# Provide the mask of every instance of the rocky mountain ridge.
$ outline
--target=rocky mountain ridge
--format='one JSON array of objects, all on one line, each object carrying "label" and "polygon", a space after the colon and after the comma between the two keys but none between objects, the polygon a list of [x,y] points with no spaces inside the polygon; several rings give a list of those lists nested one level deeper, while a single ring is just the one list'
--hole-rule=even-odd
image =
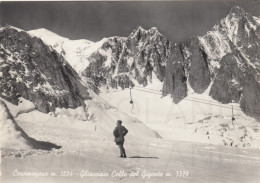
[{"label": "rocky mountain ridge", "polygon": [[47,113],[55,110],[56,107],[63,108],[75,108],[84,104],[84,100],[90,98],[86,87],[81,83],[81,79],[72,67],[66,62],[62,56],[48,46],[43,43],[41,39],[34,37],[32,37],[26,32],[7,25],[8,26],[1,27],[0,32],[0,77],[1,81],[0,86],[0,96],[13,104],[18,104],[21,97],[33,102],[35,106],[39,111]]},{"label": "rocky mountain ridge", "polygon": [[[115,88],[121,87],[126,88],[136,85],[147,86],[152,80],[157,79],[163,83],[162,94],[164,96],[170,94],[176,104],[187,96],[188,84],[197,93],[201,94],[209,87],[212,98],[223,103],[240,103],[242,110],[248,115],[259,119],[260,103],[260,94],[259,85],[260,67],[259,58],[260,54],[259,41],[260,30],[259,18],[253,16],[241,8],[236,6],[231,9],[230,13],[203,36],[196,36],[186,41],[177,44],[171,41],[154,27],[148,30],[146,30],[139,26],[127,37],[116,37],[105,38],[96,43],[80,44],[72,49],[66,49],[58,44],[49,43],[57,51],[66,58],[79,74],[83,78],[87,79],[96,88],[104,85]],[[74,58],[65,57],[72,52],[77,53]],[[37,30],[29,31],[29,33],[38,37]]]}]

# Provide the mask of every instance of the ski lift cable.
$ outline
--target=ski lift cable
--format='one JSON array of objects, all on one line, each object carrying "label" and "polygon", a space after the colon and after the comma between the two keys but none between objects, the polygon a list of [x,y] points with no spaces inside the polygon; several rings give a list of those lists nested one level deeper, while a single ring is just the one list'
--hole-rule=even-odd
[{"label": "ski lift cable", "polygon": [[[186,97],[185,100],[197,100],[199,103],[199,101],[218,104],[220,103],[212,101],[201,99],[200,99],[192,97]],[[231,109],[232,106],[236,109],[239,110],[243,109],[249,112],[253,112],[248,109],[240,107],[238,107],[229,104],[225,104],[230,106],[229,110],[230,109]],[[160,95],[162,94],[164,93],[162,92],[162,91],[150,89],[139,87],[137,88],[141,88],[147,90],[151,90],[159,92],[161,92],[163,93],[155,93]],[[110,93],[118,92],[123,91],[125,90],[123,89],[119,89],[121,90],[111,91]],[[132,99],[131,90],[130,92],[130,98],[131,98],[130,102],[132,105],[133,100]],[[254,110],[253,113],[256,113]],[[226,106],[223,107],[227,108]],[[95,86],[99,87],[96,85],[95,85]],[[135,87],[137,87],[136,85]],[[133,87],[132,89],[134,89]],[[135,90],[137,90],[136,88]]]},{"label": "ski lift cable", "polygon": [[[185,98],[177,97],[182,99],[185,100],[192,101],[206,104],[211,105],[217,106],[225,108],[232,109],[232,107],[233,105],[227,104],[230,106],[232,106],[230,107],[224,106],[208,103],[204,102],[197,100],[196,100]],[[249,112],[260,114],[260,113],[259,113],[255,111],[250,110],[245,108],[234,108],[235,110],[239,110],[243,109]],[[161,95],[160,93],[156,93],[143,90],[137,89],[133,89],[136,90],[137,90],[150,93]]]},{"label": "ski lift cable", "polygon": [[[229,104],[225,104],[225,105],[229,105],[230,107],[218,105],[215,105],[219,103],[217,102],[211,101],[203,99],[199,99],[194,97],[185,97],[187,98],[182,98],[180,99],[187,100],[197,102],[199,102],[210,105],[213,105],[225,108],[239,110],[243,109],[244,110],[247,112],[256,113],[256,114],[260,114],[259,112],[253,111],[249,109],[241,107],[234,106]],[[150,89],[142,87],[136,86],[133,87],[144,89],[146,90],[142,90],[133,88],[132,89],[142,91],[151,93],[161,95],[163,94],[163,92],[159,90]],[[123,89],[119,90],[113,91],[111,93],[123,91],[125,90]],[[130,91],[130,95],[131,99],[130,103],[132,104],[131,101],[133,102],[131,92],[131,90]],[[99,86],[94,83],[93,82],[94,86],[98,87]],[[151,90],[153,92],[145,91],[147,90]],[[160,92],[162,93],[156,93],[153,91]],[[210,104],[210,103],[214,103],[215,104]]]},{"label": "ski lift cable", "polygon": [[[203,99],[196,98],[192,97],[186,97],[185,99],[187,100],[188,99],[206,102],[211,103],[220,104],[217,102],[211,101]],[[230,104],[226,104],[224,105],[228,105],[232,108],[233,107],[235,109],[239,110],[244,109],[246,111],[260,114],[260,113],[259,113],[255,111],[253,111],[249,109],[237,106],[234,106]],[[162,92],[157,94],[161,94],[159,95],[163,94],[163,92],[158,90],[150,89],[149,89],[142,87],[135,86],[135,87],[142,88],[148,90],[154,90],[152,91]]]},{"label": "ski lift cable", "polygon": [[[206,101],[207,102],[219,104],[219,102],[212,101],[203,99],[195,98],[196,97],[191,97],[187,96],[186,98],[194,99],[197,100]],[[147,90],[161,92],[163,95],[163,91],[151,89],[142,87],[135,86],[135,87],[140,88]],[[232,105],[228,104],[226,105],[230,105],[230,106]]]},{"label": "ski lift cable", "polygon": [[[196,100],[185,98],[183,98],[183,100],[185,100],[197,102],[206,104],[213,105],[217,106],[232,109],[230,107],[224,106],[213,104],[208,103]],[[141,91],[154,94],[160,95],[162,94],[158,93],[142,90],[138,89],[134,89],[134,90]],[[177,98],[181,98],[182,100],[182,98],[181,97],[177,97]]]},{"label": "ski lift cable", "polygon": [[[186,99],[192,99],[200,101],[212,103],[219,104],[218,102],[211,101],[203,99],[200,99],[192,97],[186,97]],[[151,91],[162,92],[157,94],[161,94],[159,95],[163,94],[163,92],[158,90],[150,89],[142,87],[135,86],[135,87],[147,90],[153,90]],[[124,91],[124,89],[119,89],[121,90],[111,91],[111,93],[122,91]],[[130,96],[131,100],[130,102],[132,105],[133,99],[132,101],[131,88],[130,90]],[[94,84],[94,86],[99,87],[98,85]],[[229,104],[225,104],[228,105],[231,107],[231,105]],[[240,108],[238,107],[238,109],[242,109]]]},{"label": "ski lift cable", "polygon": [[[224,108],[231,109],[233,108],[232,107],[224,106],[219,105],[205,102],[197,100],[184,98],[181,98],[182,100],[186,100],[200,103],[207,104],[207,105],[211,105]],[[161,95],[160,93],[157,93],[143,90],[137,89],[132,88],[135,90],[145,92],[154,94]],[[234,108],[232,109],[238,110],[244,109],[249,112],[260,114],[260,113],[256,112],[257,111],[253,111],[243,108],[238,109],[240,108]],[[177,97],[179,98],[181,97]]]},{"label": "ski lift cable", "polygon": [[[207,102],[212,103],[214,103],[218,104],[218,102],[211,101],[203,99],[196,98],[187,96],[186,98],[198,100]],[[154,91],[152,92],[156,91],[157,92],[161,92],[159,93],[157,94],[167,94],[168,96],[168,93],[164,93],[163,91],[155,90],[144,88],[143,89],[150,91]],[[140,87],[139,87],[137,88],[142,88]]]},{"label": "ski lift cable", "polygon": [[[218,107],[223,107],[225,106],[222,106],[214,104],[207,103],[199,101],[191,100],[190,100],[186,98],[186,100],[190,101],[197,102],[209,105],[220,106]],[[233,127],[234,125],[234,120],[235,120],[233,112],[233,104],[232,106],[232,120],[231,118],[232,122]],[[156,94],[160,95],[162,94],[151,92],[146,91],[144,90],[140,90],[139,88],[139,92],[140,91]],[[226,105],[225,108],[229,108],[230,110],[230,107],[226,107]],[[138,90],[137,88],[136,90]]]}]

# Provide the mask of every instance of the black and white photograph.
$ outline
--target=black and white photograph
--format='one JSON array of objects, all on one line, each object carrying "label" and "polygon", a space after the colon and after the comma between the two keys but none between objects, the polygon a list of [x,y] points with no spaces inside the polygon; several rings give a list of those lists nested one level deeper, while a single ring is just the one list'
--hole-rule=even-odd
[{"label": "black and white photograph", "polygon": [[260,0],[190,0],[148,1],[144,0],[116,1],[0,1],[0,166],[0,183],[7,183],[140,183],[260,183]]}]

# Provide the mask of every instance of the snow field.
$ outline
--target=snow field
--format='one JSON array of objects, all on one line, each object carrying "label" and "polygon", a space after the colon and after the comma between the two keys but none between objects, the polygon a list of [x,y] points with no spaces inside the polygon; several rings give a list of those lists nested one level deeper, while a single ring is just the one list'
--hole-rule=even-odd
[{"label": "snow field", "polygon": [[[102,90],[101,96],[121,111],[138,119],[157,132],[164,138],[174,140],[195,142],[216,144],[221,145],[234,146],[242,148],[260,148],[260,124],[252,118],[246,116],[240,109],[238,104],[222,104],[212,99],[208,94],[210,87],[202,94],[196,94],[188,85],[188,97],[177,104],[174,104],[169,96],[161,97],[160,90],[162,87],[162,83],[155,79],[147,87],[143,88],[137,85],[132,91],[132,95],[134,103],[134,107],[129,103],[130,99],[130,89],[120,90],[117,91],[112,89],[110,92]],[[231,105],[233,105],[235,118],[234,125],[232,123],[232,112]]]}]

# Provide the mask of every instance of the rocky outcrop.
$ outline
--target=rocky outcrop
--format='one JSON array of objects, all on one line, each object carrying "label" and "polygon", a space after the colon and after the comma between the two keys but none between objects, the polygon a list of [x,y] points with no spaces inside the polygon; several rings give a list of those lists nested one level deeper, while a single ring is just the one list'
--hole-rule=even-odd
[{"label": "rocky outcrop", "polygon": [[221,61],[221,66],[219,71],[210,90],[210,94],[214,99],[219,101],[223,103],[232,103],[232,102],[236,103],[240,102],[241,109],[248,115],[259,119],[260,103],[260,85],[255,79],[252,70],[253,68],[247,64],[247,60],[243,57],[239,51],[234,51],[234,53],[230,53],[223,57]]},{"label": "rocky outcrop", "polygon": [[[257,21],[256,17],[254,17],[241,8],[236,6],[231,9],[229,14],[224,18],[220,20],[219,24],[215,25],[212,30],[205,35],[199,38],[202,50],[203,49],[208,57],[209,62],[211,63],[211,67],[219,68],[221,60],[226,54],[234,52],[235,50],[241,52],[242,56],[248,59],[249,61],[248,63],[254,66],[255,70],[252,70],[255,79],[259,82],[260,80],[260,66],[259,62],[260,58],[260,49],[259,45],[260,39],[260,27]],[[217,70],[214,72],[218,72]]]},{"label": "rocky outcrop", "polygon": [[[82,74],[84,76],[89,78],[99,76],[100,80],[109,85],[113,87],[121,86],[123,88],[133,86],[133,80],[135,80],[141,85],[147,85],[152,79],[152,72],[154,72],[156,77],[161,81],[165,80],[164,79],[165,73],[165,66],[167,61],[170,54],[170,50],[169,47],[170,43],[166,37],[159,33],[158,28],[151,28],[150,30],[146,30],[141,27],[137,27],[127,38],[120,38],[116,37],[108,38],[104,41],[105,40],[99,41],[103,44],[90,56],[88,60],[90,63],[89,65]],[[98,72],[96,68],[100,69]]]},{"label": "rocky outcrop", "polygon": [[189,79],[189,83],[191,87],[195,92],[200,94],[204,92],[208,87],[210,83],[211,79],[210,78],[210,72],[208,66],[207,54],[202,50],[200,46],[198,37],[194,37],[189,41],[187,42],[182,46],[184,54],[187,54],[184,56],[186,59],[186,65],[188,65],[187,72]]},{"label": "rocky outcrop", "polygon": [[242,111],[246,114],[259,120],[260,122],[260,112],[259,114],[260,108],[260,85],[258,82],[257,83],[253,77],[249,77],[244,85],[240,102],[240,106]]},{"label": "rocky outcrop", "polygon": [[[95,85],[99,85],[99,82],[107,84],[113,87],[121,86],[123,88],[134,86],[133,81],[137,81],[138,84],[145,86],[153,79],[157,79],[164,83],[163,95],[170,94],[174,97],[174,101],[177,102],[186,96],[187,85],[186,80],[189,76],[189,83],[196,93],[203,93],[210,83],[210,74],[208,66],[207,56],[200,46],[198,38],[196,37],[184,43],[179,44],[175,44],[169,41],[166,37],[159,33],[158,28],[153,28],[146,30],[141,27],[137,27],[126,39],[124,39],[108,38],[99,49],[90,56],[88,60],[90,64],[83,73],[83,76],[93,79],[97,82]],[[170,82],[172,86],[167,86]],[[169,67],[174,69],[170,71]],[[173,74],[175,79],[173,81]],[[152,73],[154,73],[154,78]],[[173,87],[173,82],[175,86]]]},{"label": "rocky outcrop", "polygon": [[0,28],[0,68],[1,76],[0,96],[12,103],[17,104],[20,97],[22,97],[33,102],[39,111],[47,113],[55,110],[56,107],[65,108],[76,108],[77,106],[84,105],[84,100],[90,97],[86,87],[81,84],[79,76],[69,64],[56,52],[42,42],[42,40],[35,37],[32,37],[25,32],[8,26]]},{"label": "rocky outcrop", "polygon": [[185,73],[184,61],[182,55],[180,47],[178,45],[174,45],[172,50],[172,54],[168,60],[167,59],[166,68],[166,72],[163,85],[163,89],[162,91],[164,96],[170,93],[173,99],[173,102],[177,103],[187,96],[187,82],[186,84],[187,79]]},{"label": "rocky outcrop", "polygon": [[241,71],[237,64],[238,57],[233,54],[230,53],[223,57],[221,61],[221,66],[217,75],[213,83],[209,93],[212,97],[214,99],[219,101],[223,103],[226,103],[239,102],[242,92],[241,79],[244,77],[241,75]]},{"label": "rocky outcrop", "polygon": [[242,9],[238,7],[233,7],[227,17],[222,19],[218,25],[214,26],[213,30],[209,32],[204,36],[200,38],[201,46],[208,56],[209,63],[215,63],[210,66],[215,67],[214,72],[213,83],[209,93],[214,99],[223,103],[240,103],[241,109],[248,115],[259,119],[260,115],[258,111],[260,111],[259,103],[260,99],[259,93],[260,73],[260,48],[259,44],[260,40],[260,27],[253,16]]},{"label": "rocky outcrop", "polygon": [[133,79],[137,79],[138,83],[141,84],[146,85],[148,79],[152,77],[152,72],[154,72],[157,78],[161,81],[163,81],[165,73],[165,65],[171,52],[169,40],[164,36],[160,34],[157,28],[153,28],[146,30],[141,27],[137,27],[129,36],[126,41],[124,54],[122,55],[121,59],[126,61],[133,60],[134,66],[132,72]]}]

